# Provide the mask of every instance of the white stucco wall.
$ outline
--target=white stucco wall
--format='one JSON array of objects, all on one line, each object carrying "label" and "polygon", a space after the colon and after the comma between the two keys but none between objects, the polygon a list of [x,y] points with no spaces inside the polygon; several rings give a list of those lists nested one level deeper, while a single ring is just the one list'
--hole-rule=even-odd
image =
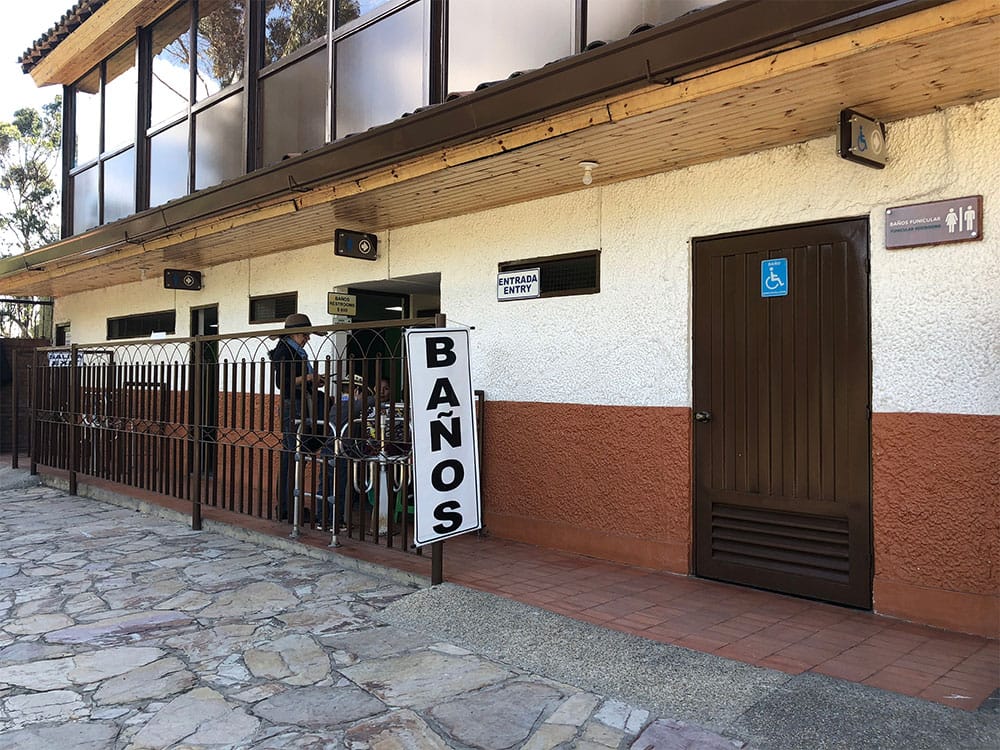
[{"label": "white stucco wall", "polygon": [[[200,293],[164,292],[160,278],[58,300],[56,321],[72,320],[74,341],[103,341],[106,316],[178,307],[178,334],[186,333],[190,307],[219,301],[221,331],[247,330],[247,296],[299,290],[300,310],[325,324],[326,291],[355,282],[436,271],[441,273],[441,307],[451,323],[473,325],[474,381],[493,400],[684,406],[691,404],[691,237],[818,220],[867,215],[871,217],[873,410],[1000,414],[1000,211],[1000,171],[994,165],[1000,146],[1000,99],[890,124],[888,134],[891,163],[881,171],[839,159],[833,136],[761,153],[456,218],[383,232],[377,264],[335,258],[329,244],[205,270],[206,288]],[[978,194],[984,195],[984,241],[891,251],[884,248],[884,212],[887,207]],[[498,303],[495,295],[497,262],[601,248],[601,294]]]}]

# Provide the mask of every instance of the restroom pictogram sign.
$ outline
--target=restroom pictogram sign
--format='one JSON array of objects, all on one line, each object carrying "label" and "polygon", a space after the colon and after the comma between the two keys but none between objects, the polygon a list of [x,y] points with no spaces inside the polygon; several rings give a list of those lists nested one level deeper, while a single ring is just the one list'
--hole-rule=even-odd
[{"label": "restroom pictogram sign", "polygon": [[885,222],[885,247],[890,249],[983,240],[983,197],[978,195],[890,208],[886,209]]}]

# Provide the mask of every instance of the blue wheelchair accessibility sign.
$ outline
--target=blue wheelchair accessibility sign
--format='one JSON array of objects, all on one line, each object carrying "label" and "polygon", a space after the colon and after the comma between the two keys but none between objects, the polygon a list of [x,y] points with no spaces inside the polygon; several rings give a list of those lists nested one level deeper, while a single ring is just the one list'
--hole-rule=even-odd
[{"label": "blue wheelchair accessibility sign", "polygon": [[788,292],[788,258],[780,258],[761,261],[761,297],[769,297],[786,296]]}]

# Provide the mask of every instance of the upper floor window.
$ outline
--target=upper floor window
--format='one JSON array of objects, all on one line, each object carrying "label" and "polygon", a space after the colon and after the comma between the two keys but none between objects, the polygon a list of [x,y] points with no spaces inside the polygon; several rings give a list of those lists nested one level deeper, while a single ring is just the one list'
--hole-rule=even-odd
[{"label": "upper floor window", "polygon": [[261,66],[267,66],[287,56],[315,40],[325,38],[328,30],[328,0],[265,0],[264,19],[264,51]]},{"label": "upper floor window", "polygon": [[196,99],[200,101],[208,98],[231,85],[240,82],[244,77],[245,46],[247,19],[245,0],[201,0],[198,4],[198,15],[196,42],[197,55],[196,64]]},{"label": "upper floor window", "polygon": [[134,42],[130,42],[85,76],[72,87],[76,114],[75,121],[75,149],[73,165],[79,166],[96,158],[101,154],[108,154],[135,143],[138,82],[136,62],[136,46]]},{"label": "upper floor window", "polygon": [[479,83],[507,78],[512,72],[536,68],[574,52],[573,2],[540,2],[536,0],[464,0],[448,4],[448,90],[454,92],[474,90]]},{"label": "upper floor window", "polygon": [[161,0],[167,12],[69,88],[66,151],[66,231],[77,233],[239,176],[335,139],[392,121],[427,104],[442,100],[447,91],[463,91],[574,53],[585,28],[591,37],[624,34],[638,22],[670,20],[665,16],[711,0],[321,0]]},{"label": "upper floor window", "polygon": [[[328,112],[329,86],[329,63],[326,45],[329,18],[327,0],[266,0],[264,8],[262,69],[259,76],[257,133],[261,167],[277,163],[287,155],[300,153],[323,145],[328,137],[330,118]],[[336,0],[341,5],[346,0]]]},{"label": "upper floor window", "polygon": [[336,26],[340,27],[389,3],[390,0],[335,0],[336,6]]},{"label": "upper floor window", "polygon": [[389,122],[427,103],[429,74],[427,57],[424,53],[429,32],[424,25],[427,15],[425,4],[428,0],[407,4],[389,15],[335,40],[336,85],[335,90],[335,134],[337,138]]},{"label": "upper floor window", "polygon": [[608,42],[626,37],[637,27],[644,24],[653,25],[663,24],[688,12],[716,4],[722,0],[587,0],[587,42],[598,40]]},{"label": "upper floor window", "polygon": [[186,113],[191,96],[190,61],[190,9],[185,3],[167,14],[154,25],[151,32],[153,58],[151,68],[151,111],[149,124],[154,125],[168,120],[181,113]]},{"label": "upper floor window", "polygon": [[79,232],[100,224],[114,221],[135,212],[135,154],[137,90],[136,44],[132,42],[116,52],[70,88],[75,116],[72,125],[72,156],[69,169],[71,185],[72,231]]},{"label": "upper floor window", "polygon": [[101,70],[99,66],[86,75],[71,88],[75,107],[75,133],[72,165],[77,166],[92,161],[98,157],[100,150],[101,112]]},{"label": "upper floor window", "polygon": [[[243,82],[246,55],[247,7],[245,0],[201,0],[195,4],[183,3],[155,23],[150,32],[153,57],[150,82],[151,110],[149,122],[149,206],[156,206],[196,190],[242,175],[246,167]],[[192,28],[192,8],[197,8],[197,20]]]},{"label": "upper floor window", "polygon": [[136,65],[135,43],[131,43],[107,59],[106,63],[104,97],[105,118],[103,151],[108,152],[114,151],[121,147],[134,144],[136,135],[136,122],[138,83],[138,73]]}]

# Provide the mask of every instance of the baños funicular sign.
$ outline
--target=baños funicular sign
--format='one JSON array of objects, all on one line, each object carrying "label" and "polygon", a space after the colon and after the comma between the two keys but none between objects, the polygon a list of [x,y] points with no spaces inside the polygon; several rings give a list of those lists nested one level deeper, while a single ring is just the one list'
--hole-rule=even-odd
[{"label": "ba\u00f1os funicular sign", "polygon": [[410,391],[413,444],[414,522],[414,544],[421,546],[482,528],[482,522],[477,437],[469,355],[469,333],[467,329],[408,329],[405,335]]},{"label": "ba\u00f1os funicular sign", "polygon": [[979,195],[937,201],[887,208],[885,219],[885,245],[887,249],[982,240],[983,198]]}]

